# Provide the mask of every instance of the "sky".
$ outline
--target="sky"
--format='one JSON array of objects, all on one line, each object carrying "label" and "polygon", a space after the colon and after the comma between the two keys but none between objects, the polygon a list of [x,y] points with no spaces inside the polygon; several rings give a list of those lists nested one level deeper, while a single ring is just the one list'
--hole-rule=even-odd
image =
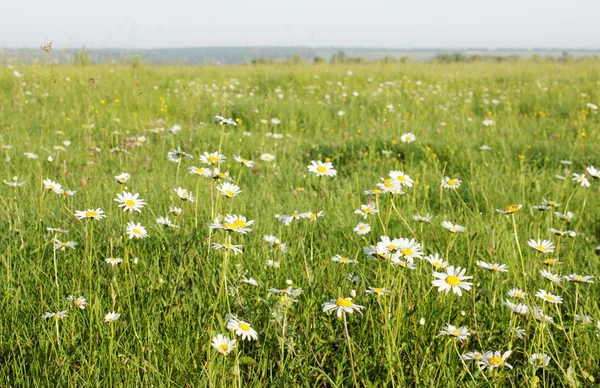
[{"label": "sky", "polygon": [[38,47],[51,41],[55,50],[67,46],[74,48],[84,45],[89,48],[159,48],[213,46],[273,46],[427,48],[498,48],[503,47],[526,48],[577,48],[600,49],[600,0],[362,0],[212,0],[43,0],[2,0],[0,6],[0,48]]}]

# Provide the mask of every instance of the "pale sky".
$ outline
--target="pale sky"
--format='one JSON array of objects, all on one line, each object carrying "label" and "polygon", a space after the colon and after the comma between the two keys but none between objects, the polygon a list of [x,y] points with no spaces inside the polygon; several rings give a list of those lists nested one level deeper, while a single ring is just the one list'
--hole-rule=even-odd
[{"label": "pale sky", "polygon": [[600,0],[346,0],[182,0],[1,0],[0,5],[0,48],[37,47],[51,41],[55,50],[68,45],[76,49],[84,44],[89,48],[155,48],[209,46],[323,46],[413,48],[515,47],[520,48],[587,48],[600,49]]}]

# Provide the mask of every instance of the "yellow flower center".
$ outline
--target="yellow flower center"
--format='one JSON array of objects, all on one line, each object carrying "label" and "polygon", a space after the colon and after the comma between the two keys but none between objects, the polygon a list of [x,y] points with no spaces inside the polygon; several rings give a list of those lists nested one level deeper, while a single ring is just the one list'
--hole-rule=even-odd
[{"label": "yellow flower center", "polygon": [[238,219],[233,222],[233,223],[239,227],[240,228],[245,228],[246,226],[246,225],[245,221],[241,220],[242,219]]},{"label": "yellow flower center", "polygon": [[387,248],[391,250],[394,250],[398,248],[399,247],[393,244],[389,244],[388,246],[387,244]]},{"label": "yellow flower center", "polygon": [[383,293],[383,288],[376,288],[373,290],[377,293]]},{"label": "yellow flower center", "polygon": [[461,334],[461,332],[460,331],[456,329],[452,329],[451,331],[450,329],[450,333],[456,336],[460,336]]},{"label": "yellow flower center", "polygon": [[244,331],[248,332],[250,330],[250,326],[248,324],[244,323],[239,323],[238,326],[240,328]]},{"label": "yellow flower center", "polygon": [[461,281],[459,277],[452,275],[448,276],[447,276],[445,280],[447,284],[448,284],[451,286],[457,286],[459,285]]},{"label": "yellow flower center", "polygon": [[340,262],[344,262],[345,263],[349,261],[349,259],[345,257],[340,257],[339,260]]},{"label": "yellow flower center", "polygon": [[98,213],[94,211],[87,211],[85,214],[86,217],[94,217],[98,216]]},{"label": "yellow flower center", "polygon": [[543,298],[548,301],[552,301],[551,302],[555,300],[555,298],[553,296],[549,295],[544,295],[544,297]]},{"label": "yellow flower center", "polygon": [[369,213],[373,210],[370,208],[366,208],[361,210],[363,211],[361,212],[365,213]]},{"label": "yellow flower center", "polygon": [[447,184],[451,186],[455,186],[457,183],[458,182],[454,179],[451,179],[447,181]]},{"label": "yellow flower center", "polygon": [[546,249],[547,248],[541,245],[537,245],[539,246],[536,246],[536,249],[540,251],[545,251]]},{"label": "yellow flower center", "polygon": [[405,256],[411,255],[413,252],[414,251],[410,248],[403,248],[405,249],[401,249],[400,252]]},{"label": "yellow flower center", "polygon": [[216,156],[210,156],[206,159],[210,162],[208,163],[214,164],[218,162],[219,160],[220,159]]},{"label": "yellow flower center", "polygon": [[225,193],[228,197],[232,197],[234,194],[232,190],[225,190]]},{"label": "yellow flower center", "polygon": [[398,180],[402,182],[406,182],[406,178],[405,177],[400,175],[400,176],[397,177]]},{"label": "yellow flower center", "polygon": [[336,305],[342,307],[350,307],[352,306],[352,302],[350,299],[342,298],[338,298],[336,301]]},{"label": "yellow flower center", "polygon": [[234,223],[227,223],[223,225],[225,229],[238,230],[240,228],[238,224]]},{"label": "yellow flower center", "polygon": [[327,168],[324,166],[318,166],[316,170],[318,171],[316,172],[323,173],[327,172]]},{"label": "yellow flower center", "polygon": [[555,201],[551,201],[547,203],[549,204],[548,205],[552,207],[555,207],[556,203]]},{"label": "yellow flower center", "polygon": [[500,357],[496,356],[492,356],[488,361],[489,364],[495,366],[500,366],[504,365],[505,361]]},{"label": "yellow flower center", "polygon": [[129,207],[131,207],[135,206],[136,202],[130,199],[126,201],[125,200],[125,204]]},{"label": "yellow flower center", "polygon": [[229,348],[228,349],[228,345],[224,344],[220,344],[219,346],[218,344],[218,347],[221,351],[226,352],[227,352]]},{"label": "yellow flower center", "polygon": [[297,217],[299,214],[295,212],[290,215],[293,217]]},{"label": "yellow flower center", "polygon": [[556,263],[556,260],[552,258],[549,258],[544,260],[544,264],[548,265],[552,265]]},{"label": "yellow flower center", "polygon": [[377,189],[373,189],[371,192],[376,195],[381,193],[381,190]]},{"label": "yellow flower center", "polygon": [[311,214],[311,218],[316,219],[317,218],[317,214],[313,213]]},{"label": "yellow flower center", "polygon": [[141,230],[136,228],[134,228],[133,231],[134,234],[139,235],[141,234]]},{"label": "yellow flower center", "polygon": [[519,210],[518,205],[516,205],[512,204],[512,205],[507,206],[504,208],[504,212],[507,213],[514,213],[518,211]]}]

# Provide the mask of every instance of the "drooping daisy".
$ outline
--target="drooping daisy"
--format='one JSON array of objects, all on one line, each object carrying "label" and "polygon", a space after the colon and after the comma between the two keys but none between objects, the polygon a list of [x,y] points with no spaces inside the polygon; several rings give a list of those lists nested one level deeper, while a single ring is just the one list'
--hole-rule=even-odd
[{"label": "drooping daisy", "polygon": [[62,194],[63,192],[62,186],[58,183],[49,179],[45,179],[42,181],[46,190],[49,190],[57,194]]},{"label": "drooping daisy", "polygon": [[112,266],[118,265],[118,264],[122,263],[123,260],[120,258],[112,257],[108,257],[110,258],[106,258],[105,261],[106,263],[111,265]]},{"label": "drooping daisy", "polygon": [[126,232],[129,238],[131,239],[135,238],[137,239],[146,238],[149,236],[144,226],[143,227],[140,223],[128,222],[127,225]]},{"label": "drooping daisy", "polygon": [[541,270],[540,272],[541,276],[553,283],[560,283],[563,279],[560,275],[551,273],[551,272],[545,270]]},{"label": "drooping daisy", "polygon": [[537,251],[545,254],[554,252],[554,247],[553,243],[547,240],[542,240],[538,239],[537,241],[533,239],[529,239],[528,244],[529,246]]},{"label": "drooping daisy", "polygon": [[193,158],[193,156],[182,151],[180,147],[176,148],[178,149],[173,149],[168,152],[168,159],[173,162],[177,163],[181,161],[183,159],[189,159]]},{"label": "drooping daisy", "polygon": [[173,223],[168,217],[163,217],[161,216],[157,218],[156,219],[157,224],[162,225],[166,227],[174,228],[178,228],[178,226]]},{"label": "drooping daisy", "polygon": [[217,250],[219,250],[224,249],[233,252],[235,255],[243,253],[242,252],[243,245],[236,245],[229,243],[222,243],[224,244],[218,243],[213,243],[212,245],[212,249]]},{"label": "drooping daisy", "polygon": [[473,283],[463,281],[472,278],[472,276],[465,276],[466,270],[460,267],[448,266],[445,273],[443,272],[433,272],[433,276],[438,279],[432,281],[433,286],[438,287],[438,292],[445,291],[446,295],[451,289],[456,295],[462,296],[461,288],[467,291],[471,289]]},{"label": "drooping daisy", "polygon": [[223,195],[229,198],[232,198],[240,194],[241,192],[240,188],[237,186],[228,182],[223,182],[221,185],[216,187],[219,192]]},{"label": "drooping daisy", "polygon": [[123,184],[127,182],[130,178],[132,176],[128,173],[124,172],[116,176],[114,176],[114,178],[119,184]]},{"label": "drooping daisy", "polygon": [[337,255],[333,256],[331,260],[335,262],[337,262],[345,264],[358,263],[358,261],[356,260],[351,259],[347,257],[336,254]]},{"label": "drooping daisy", "polygon": [[82,310],[86,310],[85,309],[88,304],[87,300],[83,296],[75,297],[72,295],[68,295],[67,299],[73,307],[78,308]]},{"label": "drooping daisy", "polygon": [[409,132],[409,133],[402,134],[400,138],[403,143],[410,143],[416,140],[416,135],[415,137],[414,133]]},{"label": "drooping daisy", "polygon": [[108,313],[104,316],[104,322],[109,324],[116,321],[120,318],[121,314],[113,311]]},{"label": "drooping daisy", "polygon": [[186,201],[193,202],[196,200],[195,199],[192,192],[187,190],[180,187],[174,190],[177,194],[181,200]]},{"label": "drooping daisy", "polygon": [[374,204],[369,204],[365,205],[361,205],[361,209],[357,209],[353,212],[363,217],[365,220],[370,215],[372,215],[378,213],[378,211],[375,206]]},{"label": "drooping daisy", "polygon": [[228,318],[227,325],[227,329],[234,332],[238,336],[242,337],[242,340],[258,340],[258,333],[251,327],[250,323],[240,320],[233,316],[228,314],[226,317]]},{"label": "drooping daisy", "polygon": [[490,271],[499,272],[508,272],[508,266],[505,264],[489,263],[482,261],[478,261],[477,264],[479,267],[490,270]]},{"label": "drooping daisy", "polygon": [[497,212],[505,214],[512,214],[517,212],[522,208],[522,204],[517,204],[519,205],[511,204],[513,205],[509,205],[502,209],[496,209]]},{"label": "drooping daisy", "polygon": [[79,219],[86,219],[86,218],[90,219],[99,220],[106,217],[105,213],[104,212],[101,208],[96,208],[98,209],[89,209],[82,211],[75,211],[75,216]]},{"label": "drooping daisy", "polygon": [[318,176],[326,176],[333,177],[337,174],[337,170],[333,166],[332,162],[327,162],[323,163],[322,161],[311,161],[311,165],[307,166],[309,172],[315,173]]},{"label": "drooping daisy", "polygon": [[123,208],[123,211],[129,211],[130,213],[134,211],[141,213],[141,209],[146,203],[143,199],[139,199],[139,193],[134,194],[124,191],[122,195],[117,193],[117,198],[113,200],[119,203],[119,207]]},{"label": "drooping daisy", "polygon": [[364,235],[370,232],[371,230],[371,228],[369,224],[364,223],[360,223],[353,229],[356,234],[360,235]]},{"label": "drooping daisy", "polygon": [[553,322],[553,318],[544,314],[542,309],[536,306],[533,306],[532,310],[534,318],[538,321],[544,323],[551,323]]},{"label": "drooping daisy", "polygon": [[205,152],[199,158],[202,163],[209,165],[217,165],[225,161],[226,160],[226,156],[221,154],[217,151],[212,153]]},{"label": "drooping daisy", "polygon": [[457,224],[454,224],[449,221],[442,221],[441,224],[441,226],[453,233],[457,233],[466,231],[466,228]]},{"label": "drooping daisy", "polygon": [[503,303],[511,309],[513,313],[520,315],[527,316],[529,313],[529,309],[527,305],[523,304],[516,304],[507,300]]},{"label": "drooping daisy", "polygon": [[551,359],[547,354],[543,353],[534,353],[528,360],[528,361],[534,368],[536,370],[540,368],[543,368],[548,366]]},{"label": "drooping daisy", "polygon": [[260,157],[261,160],[267,162],[271,162],[275,160],[275,156],[271,154],[267,153],[263,153]]},{"label": "drooping daisy", "polygon": [[446,177],[441,181],[441,186],[446,189],[455,189],[459,188],[462,182],[462,181],[456,178],[452,178]]},{"label": "drooping daisy", "polygon": [[249,168],[255,167],[254,166],[254,161],[243,158],[239,156],[235,156],[235,154],[233,157],[235,161],[239,162],[240,163]]},{"label": "drooping daisy", "polygon": [[562,303],[563,300],[562,297],[549,293],[542,289],[541,289],[534,295],[537,297],[542,299],[547,302],[554,304],[557,304]]},{"label": "drooping daisy", "polygon": [[351,314],[356,311],[362,314],[360,311],[366,307],[358,305],[352,303],[352,298],[348,297],[349,298],[341,298],[333,299],[328,302],[322,303],[322,308],[323,312],[329,312],[334,310],[337,312],[337,316],[341,317],[343,313],[347,313]]},{"label": "drooping daisy", "polygon": [[448,322],[438,334],[438,336],[446,335],[449,336],[453,336],[459,339],[461,342],[468,338],[470,334],[467,327],[458,327],[451,325]]},{"label": "drooping daisy", "polygon": [[412,217],[413,219],[414,220],[418,222],[430,222],[432,217],[428,212],[425,216],[417,215],[416,215]]},{"label": "drooping daisy", "polygon": [[281,242],[278,238],[272,235],[263,235],[263,240],[270,246],[271,252],[275,251],[281,253],[286,253],[286,244]]},{"label": "drooping daisy", "polygon": [[574,216],[575,215],[571,212],[568,212],[564,214],[559,212],[554,212],[554,215],[561,219],[565,221],[570,222],[573,220]]},{"label": "drooping daisy", "polygon": [[221,334],[217,334],[217,335],[213,337],[211,341],[211,345],[220,353],[224,355],[228,354],[235,349],[236,340],[232,340],[228,337]]},{"label": "drooping daisy", "polygon": [[479,362],[479,366],[482,370],[487,368],[491,370],[502,367],[506,367],[512,369],[512,365],[506,362],[507,358],[511,355],[512,351],[510,350],[503,353],[500,351],[489,351],[485,353],[483,359]]},{"label": "drooping daisy", "polygon": [[471,360],[478,361],[482,359],[483,359],[484,354],[480,352],[476,351],[472,351],[474,352],[469,352],[465,354],[461,355],[460,359],[463,361]]}]

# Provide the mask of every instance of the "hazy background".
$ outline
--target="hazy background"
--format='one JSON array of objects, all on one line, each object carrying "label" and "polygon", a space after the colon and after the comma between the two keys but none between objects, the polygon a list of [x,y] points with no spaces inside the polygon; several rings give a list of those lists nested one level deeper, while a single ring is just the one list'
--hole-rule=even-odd
[{"label": "hazy background", "polygon": [[0,48],[38,47],[51,41],[56,50],[68,44],[74,48],[85,45],[89,48],[158,48],[212,46],[268,46],[428,48],[506,47],[525,48],[600,48],[600,0],[509,0],[497,1],[475,0],[366,1],[346,0],[305,0],[301,1],[271,0],[228,0],[222,1],[156,0],[2,0],[0,6]]}]

